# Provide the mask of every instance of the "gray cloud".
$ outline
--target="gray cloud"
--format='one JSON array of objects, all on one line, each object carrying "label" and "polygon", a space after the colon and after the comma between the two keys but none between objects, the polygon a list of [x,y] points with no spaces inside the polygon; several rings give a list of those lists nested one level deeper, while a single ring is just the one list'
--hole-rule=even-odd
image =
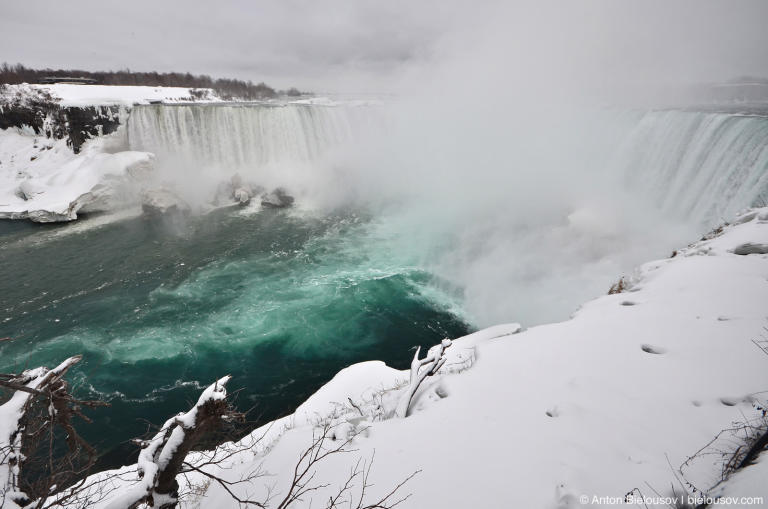
[{"label": "gray cloud", "polygon": [[580,80],[608,76],[629,82],[717,80],[740,74],[768,75],[768,33],[763,28],[768,15],[768,3],[760,0],[712,1],[679,1],[483,2],[460,0],[389,1],[357,0],[286,0],[198,2],[135,0],[131,2],[108,2],[88,0],[42,0],[35,2],[3,2],[0,6],[0,61],[21,62],[27,65],[95,69],[175,70],[264,81],[283,87],[294,85],[305,89],[346,91],[387,90],[417,76],[420,81],[445,62],[466,62],[474,76],[499,78],[498,67],[507,69],[506,77],[520,80],[520,74],[548,73],[557,67],[556,77]]}]

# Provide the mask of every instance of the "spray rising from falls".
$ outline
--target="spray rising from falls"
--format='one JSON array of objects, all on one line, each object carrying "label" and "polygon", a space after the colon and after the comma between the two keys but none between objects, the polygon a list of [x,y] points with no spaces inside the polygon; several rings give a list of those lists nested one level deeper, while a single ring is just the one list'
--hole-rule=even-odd
[{"label": "spray rising from falls", "polygon": [[[478,327],[515,319],[528,325],[566,318],[578,304],[605,292],[612,283],[645,261],[666,256],[743,208],[758,203],[768,195],[768,117],[681,111],[526,111],[511,117],[489,107],[477,114],[474,105],[454,105],[443,114],[438,104],[437,113],[447,121],[410,127],[403,121],[403,148],[420,133],[424,150],[416,147],[394,163],[378,167],[374,174],[387,174],[390,181],[407,183],[403,187],[414,199],[412,220],[421,222],[412,237],[421,242],[431,238],[434,242],[424,258],[429,270],[445,281],[445,288],[462,288],[464,310]],[[383,179],[377,189],[387,189]]]}]

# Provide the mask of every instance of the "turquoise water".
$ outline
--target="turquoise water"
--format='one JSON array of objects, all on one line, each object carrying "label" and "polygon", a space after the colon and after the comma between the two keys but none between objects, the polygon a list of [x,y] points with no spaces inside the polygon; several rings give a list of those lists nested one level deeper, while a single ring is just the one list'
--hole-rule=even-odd
[{"label": "turquoise water", "polygon": [[393,242],[397,235],[372,218],[349,211],[320,215],[265,211],[249,214],[230,209],[191,219],[183,225],[156,225],[137,217],[99,225],[96,217],[75,225],[51,226],[4,222],[0,226],[0,336],[12,339],[0,343],[0,372],[54,364],[71,355],[82,353],[85,358],[71,376],[78,395],[107,399],[112,407],[93,412],[94,424],[81,426],[84,435],[105,451],[101,467],[124,463],[134,450],[126,441],[147,431],[147,421],[158,424],[193,401],[202,386],[225,374],[233,374],[232,390],[240,389],[236,403],[243,411],[250,408],[254,426],[290,412],[344,366],[364,360],[380,359],[396,367],[407,367],[413,345],[432,345],[444,337],[457,337],[469,332],[469,326],[449,309],[461,295],[438,293],[430,275]]}]

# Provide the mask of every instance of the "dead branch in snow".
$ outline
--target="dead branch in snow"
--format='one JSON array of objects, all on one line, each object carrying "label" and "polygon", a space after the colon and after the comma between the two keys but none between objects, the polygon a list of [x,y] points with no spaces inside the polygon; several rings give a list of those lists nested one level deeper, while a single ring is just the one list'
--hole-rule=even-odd
[{"label": "dead branch in snow", "polygon": [[276,507],[278,509],[285,509],[295,502],[301,501],[308,493],[320,490],[330,486],[326,484],[313,484],[316,475],[316,464],[333,455],[355,452],[347,447],[356,435],[354,434],[333,447],[328,448],[324,445],[331,439],[330,435],[333,428],[330,423],[325,423],[319,432],[314,431],[311,445],[302,452],[294,468],[293,475],[288,491]]},{"label": "dead branch in snow", "polygon": [[427,377],[435,375],[446,362],[444,355],[446,349],[451,346],[452,342],[450,339],[444,339],[441,343],[431,348],[428,353],[426,358],[419,360],[420,346],[416,350],[410,368],[410,382],[408,387],[398,403],[395,413],[398,418],[405,418],[408,414],[411,402],[420,385]]},{"label": "dead branch in snow", "polygon": [[708,488],[710,492],[722,483],[733,473],[751,464],[768,445],[768,405],[753,400],[753,406],[758,414],[757,418],[736,422],[730,427],[722,430],[718,433],[706,444],[686,459],[675,472],[681,485],[695,494],[707,495],[707,491],[696,485],[685,476],[684,469],[689,468],[698,460],[705,458],[712,458],[716,463],[720,463],[720,476],[716,483]]},{"label": "dead branch in snow", "polygon": [[768,327],[763,326],[764,333],[761,333],[759,339],[753,339],[752,342],[764,353],[768,356]]},{"label": "dead branch in snow", "polygon": [[187,461],[188,455],[199,444],[218,431],[228,422],[242,418],[242,414],[234,410],[227,399],[226,384],[231,378],[227,375],[205,389],[192,409],[168,419],[158,432],[151,439],[134,441],[141,447],[137,464],[137,470],[140,481],[117,495],[107,507],[111,509],[134,509],[145,503],[147,507],[169,509],[177,506],[180,488],[177,477],[182,474],[195,472],[223,486],[234,500],[240,504],[264,507],[262,502],[239,497],[231,490],[232,486],[252,481],[259,473],[234,481],[227,480],[213,473],[209,466],[221,464],[237,452],[205,457],[199,465]]},{"label": "dead branch in snow", "polygon": [[[287,509],[297,502],[303,502],[310,494],[329,487],[329,483],[315,482],[318,464],[333,455],[355,452],[357,450],[347,448],[363,430],[352,431],[345,440],[334,440],[334,426],[326,422],[320,430],[314,432],[311,445],[302,452],[294,468],[293,476],[287,492],[275,509]],[[330,509],[345,507],[352,509],[392,509],[411,497],[410,493],[403,496],[398,495],[402,487],[420,472],[420,470],[413,472],[388,492],[374,501],[368,501],[367,492],[373,485],[369,480],[374,458],[372,455],[370,461],[358,460],[350,470],[349,475],[334,495],[330,496],[324,507]],[[339,443],[328,446],[329,441]]]},{"label": "dead branch in snow", "polygon": [[616,283],[612,284],[608,291],[608,295],[612,295],[617,294],[624,292],[627,288],[628,284],[626,279],[623,275]]}]

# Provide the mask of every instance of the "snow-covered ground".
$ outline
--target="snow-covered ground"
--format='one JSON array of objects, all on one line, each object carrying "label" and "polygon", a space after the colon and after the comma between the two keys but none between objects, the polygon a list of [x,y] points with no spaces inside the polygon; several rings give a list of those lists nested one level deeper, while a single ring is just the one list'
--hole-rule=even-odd
[{"label": "snow-covered ground", "polygon": [[[122,106],[144,105],[158,103],[171,104],[195,102],[214,103],[226,102],[213,89],[201,88],[196,89],[183,87],[144,86],[94,85],[70,84],[61,83],[55,84],[26,84],[6,85],[5,94],[9,96],[35,96],[41,92],[48,94],[62,107]],[[258,103],[265,102],[279,104],[301,104],[326,106],[351,105],[381,105],[381,99],[343,99],[320,96],[318,97],[303,97],[296,99],[286,97],[278,99],[267,100],[241,101]]]},{"label": "snow-covered ground", "polygon": [[[46,85],[36,84],[25,84],[21,85],[11,85],[10,87],[24,88],[24,87],[49,93],[53,98],[58,99],[61,106],[86,106],[119,105],[128,106],[158,102],[168,103],[187,102],[196,100],[193,96],[190,88],[182,87],[121,86],[101,85],[57,84]],[[211,89],[199,89],[205,94],[204,101],[209,102],[217,102],[221,100]]]},{"label": "snow-covered ground", "polygon": [[28,218],[40,222],[75,220],[79,209],[102,205],[95,201],[117,201],[114,196],[107,197],[105,193],[114,194],[114,186],[104,186],[105,196],[84,196],[100,184],[114,184],[133,173],[137,176],[151,166],[153,155],[147,152],[125,151],[110,153],[105,146],[113,140],[109,136],[87,141],[80,154],[74,154],[65,139],[57,140],[12,128],[0,131],[0,218]]},{"label": "snow-covered ground", "polygon": [[[311,484],[323,486],[290,507],[321,507],[340,489],[358,459],[369,460],[376,452],[367,492],[374,501],[415,471],[421,471],[400,490],[412,496],[400,506],[422,509],[482,507],[547,508],[626,507],[625,496],[637,507],[670,507],[668,498],[694,486],[711,494],[757,498],[729,504],[734,507],[767,507],[766,457],[712,490],[720,479],[724,461],[741,443],[741,436],[720,430],[764,423],[760,409],[768,396],[768,355],[758,347],[768,314],[768,208],[754,210],[704,239],[676,252],[673,257],[645,264],[626,279],[623,293],[602,296],[582,306],[570,320],[520,331],[516,324],[496,326],[457,340],[447,351],[448,360],[438,376],[428,379],[418,393],[410,415],[402,420],[392,416],[409,374],[375,361],[348,366],[290,416],[255,431],[243,444],[262,438],[254,447],[226,461],[226,468],[205,467],[224,479],[237,480],[258,466],[270,475],[249,483],[230,486],[237,494],[262,500],[270,486],[278,501],[289,485],[295,465],[322,423],[332,421],[337,442],[354,435],[349,453],[330,456],[318,464]],[[186,508],[238,507],[221,486],[190,476],[199,488],[183,502]]]}]

